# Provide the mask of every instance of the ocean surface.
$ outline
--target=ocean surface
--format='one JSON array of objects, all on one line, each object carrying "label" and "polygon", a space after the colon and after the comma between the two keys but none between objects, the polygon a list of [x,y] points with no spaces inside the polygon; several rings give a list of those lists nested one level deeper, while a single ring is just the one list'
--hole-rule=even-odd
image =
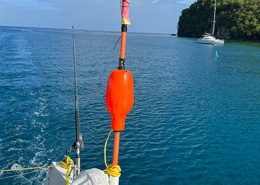
[{"label": "ocean surface", "polygon": [[[133,108],[127,117],[125,130],[121,133],[119,163],[122,169],[120,184],[127,185],[260,185],[260,42],[226,41],[224,46],[203,45],[195,43],[196,39],[172,37],[168,35],[127,33],[126,69],[132,72],[134,78],[135,100]],[[1,126],[0,139],[0,170],[51,165],[51,161],[61,161],[75,140],[73,65],[72,39],[71,30],[7,27],[0,27],[0,122]],[[121,33],[74,30],[77,54],[77,75],[79,98],[80,129],[83,135],[85,147],[81,152],[82,170],[92,168],[105,169],[103,151],[106,138],[110,128],[110,117],[104,102],[107,82],[110,72],[118,67],[119,46],[114,47]],[[38,185],[43,184],[48,169],[30,171],[0,172],[0,185]],[[112,163],[113,134],[107,145],[107,163]],[[75,160],[75,151],[68,153]],[[215,57],[216,51],[220,57]]]}]

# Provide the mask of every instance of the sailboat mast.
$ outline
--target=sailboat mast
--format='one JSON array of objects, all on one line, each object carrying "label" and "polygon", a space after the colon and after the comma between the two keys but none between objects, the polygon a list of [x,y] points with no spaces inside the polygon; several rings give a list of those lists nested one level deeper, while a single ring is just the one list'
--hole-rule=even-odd
[{"label": "sailboat mast", "polygon": [[215,0],[214,7],[214,11],[213,24],[212,31],[212,35],[214,35],[215,30],[216,16],[216,0]]}]

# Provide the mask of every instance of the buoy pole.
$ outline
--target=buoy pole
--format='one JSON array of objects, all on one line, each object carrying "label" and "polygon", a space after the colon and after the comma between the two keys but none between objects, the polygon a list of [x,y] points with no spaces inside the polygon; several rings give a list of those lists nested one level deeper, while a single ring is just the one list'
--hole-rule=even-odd
[{"label": "buoy pole", "polygon": [[[118,131],[114,131],[114,140],[113,155],[112,164],[112,168],[116,168],[114,167],[118,166],[119,149],[120,141],[120,132]],[[119,177],[115,176],[110,176],[110,185],[119,185]]]},{"label": "buoy pole", "polygon": [[114,131],[114,141],[113,154],[113,158],[112,165],[114,166],[118,165],[119,148],[120,144],[120,132],[118,131]]},{"label": "buoy pole", "polygon": [[[106,104],[107,108],[110,113],[111,117],[111,128],[114,132],[114,144],[113,151],[112,168],[119,168],[118,163],[120,143],[120,132],[124,130],[125,124],[125,118],[132,108],[134,101],[134,89],[133,80],[131,72],[126,70],[125,67],[126,40],[127,30],[127,26],[130,22],[128,17],[129,7],[129,0],[122,0],[122,7],[121,14],[122,12],[121,27],[121,40],[119,60],[118,68],[112,71],[109,77],[108,82],[106,94]],[[110,178],[110,185],[119,185],[119,176],[115,176],[111,175]]]},{"label": "buoy pole", "polygon": [[[122,16],[121,21],[121,42],[120,49],[119,62],[118,69],[124,70],[125,68],[125,62],[126,44],[127,28],[127,24],[130,24],[129,17],[128,19],[129,5],[129,0],[122,0],[122,7],[121,12]],[[112,163],[114,166],[118,165],[119,148],[120,144],[120,132],[118,131],[114,131],[114,142],[113,155],[113,159]]]},{"label": "buoy pole", "polygon": [[121,44],[120,51],[119,64],[118,69],[125,69],[125,60],[126,46],[126,42],[127,28],[127,24],[122,24],[121,31]]}]

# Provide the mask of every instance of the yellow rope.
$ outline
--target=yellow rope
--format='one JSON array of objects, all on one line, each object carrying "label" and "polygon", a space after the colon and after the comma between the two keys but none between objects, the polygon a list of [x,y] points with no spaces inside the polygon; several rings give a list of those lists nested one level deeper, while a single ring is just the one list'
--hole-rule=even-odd
[{"label": "yellow rope", "polygon": [[110,136],[113,131],[114,130],[110,130],[107,137],[104,147],[104,161],[106,168],[104,171],[105,172],[111,176],[118,177],[122,176],[121,175],[121,169],[119,165],[107,165],[106,156],[106,150],[108,141]]},{"label": "yellow rope", "polygon": [[110,165],[103,171],[110,175],[114,177],[120,177],[121,175],[121,169],[119,165],[111,165],[113,164]]},{"label": "yellow rope", "polygon": [[[62,162],[61,160],[61,167],[67,169],[66,176],[66,185],[69,185],[69,175],[71,171],[71,167],[74,166],[74,163],[72,159],[68,156],[64,158]],[[33,170],[47,168],[54,167],[54,165],[50,165],[52,166],[42,166],[26,168],[22,168],[10,169],[0,170],[0,172],[11,172],[18,171]],[[11,178],[16,176],[20,176],[18,175],[12,175],[14,176],[10,176],[1,178],[0,179]],[[24,174],[26,174],[33,173],[31,172],[27,173]]]},{"label": "yellow rope", "polygon": [[69,185],[69,175],[71,171],[71,166],[69,166],[68,170],[67,168],[66,177],[66,184],[64,185]]},{"label": "yellow rope", "polygon": [[[36,167],[24,168],[8,169],[4,170],[0,170],[0,172],[9,172],[20,171],[31,170],[35,170],[40,169],[53,167],[55,165],[50,165],[52,166],[40,166]],[[20,175],[11,175],[13,176],[9,176],[0,178],[1,179],[5,179],[15,177]],[[24,176],[26,174],[35,173],[35,171],[30,172],[24,173],[23,172]]]},{"label": "yellow rope", "polygon": [[71,166],[74,166],[74,163],[72,159],[68,156],[64,158],[62,162],[61,160],[61,167],[65,169],[67,169],[66,176],[66,185],[69,185],[69,175],[71,171]]},{"label": "yellow rope", "polygon": [[66,156],[63,160],[62,162],[61,160],[61,167],[67,169],[70,167],[68,166],[74,166],[74,161],[68,156]]},{"label": "yellow rope", "polygon": [[106,139],[106,141],[104,147],[104,162],[106,167],[108,167],[106,160],[106,149],[109,138],[113,130],[110,130]]},{"label": "yellow rope", "polygon": [[[18,175],[14,175],[0,178],[0,180],[14,177],[20,176],[20,174],[16,174]],[[23,173],[23,175],[34,173],[38,172],[36,171],[30,171],[32,172]]]},{"label": "yellow rope", "polygon": [[45,168],[49,168],[54,166],[53,165],[51,166],[40,166],[36,167],[24,168],[8,169],[4,170],[0,170],[0,172],[7,172],[18,171],[33,170]]}]

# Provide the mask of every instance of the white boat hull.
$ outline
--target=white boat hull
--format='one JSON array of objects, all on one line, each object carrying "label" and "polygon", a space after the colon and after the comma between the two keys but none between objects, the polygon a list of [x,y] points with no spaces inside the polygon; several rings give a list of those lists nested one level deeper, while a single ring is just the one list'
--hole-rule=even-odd
[{"label": "white boat hull", "polygon": [[224,40],[218,39],[216,39],[215,42],[216,45],[224,45]]},{"label": "white boat hull", "polygon": [[215,44],[215,40],[210,39],[206,39],[200,38],[202,39],[198,39],[197,42],[198,43],[205,44],[209,44],[214,45]]},{"label": "white boat hull", "polygon": [[199,38],[196,42],[201,44],[205,44],[218,45],[224,45],[224,40],[218,39],[217,40],[214,36],[208,35],[204,35],[203,37]]}]

